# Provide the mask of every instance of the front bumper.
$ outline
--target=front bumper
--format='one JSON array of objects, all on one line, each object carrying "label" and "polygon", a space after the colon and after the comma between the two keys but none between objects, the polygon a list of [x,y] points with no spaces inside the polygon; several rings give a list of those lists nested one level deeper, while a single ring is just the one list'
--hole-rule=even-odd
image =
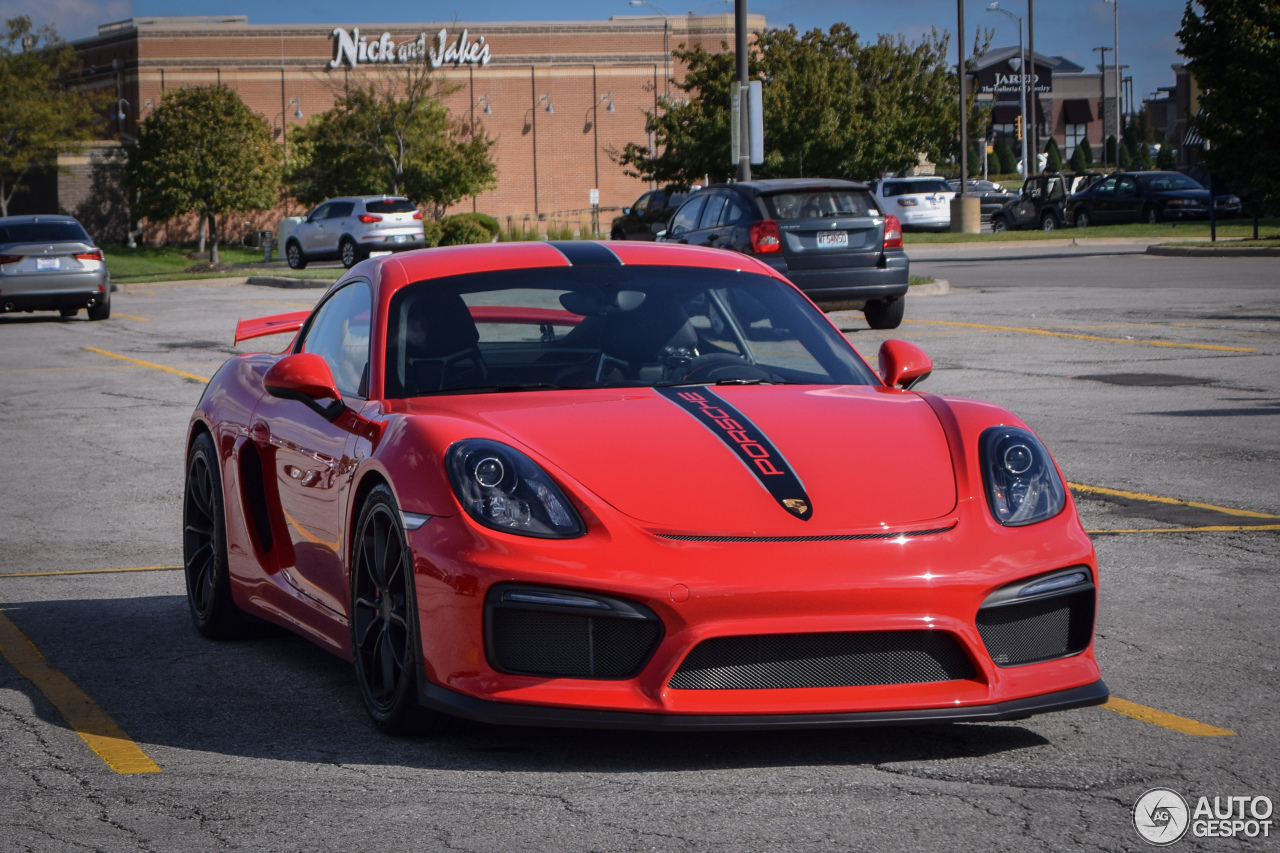
[{"label": "front bumper", "polygon": [[[1096,559],[1070,503],[1059,516],[1029,528],[1003,528],[988,518],[984,504],[963,500],[956,514],[929,535],[834,542],[680,542],[620,518],[601,505],[609,533],[561,541],[533,540],[480,530],[463,516],[437,517],[411,535],[425,673],[420,699],[426,706],[461,716],[497,723],[663,729],[841,726],[1013,718],[1105,701],[1106,694],[1090,641],[1081,653],[1019,666],[997,666],[976,625],[977,612],[992,591],[1015,581],[1073,565],[1088,566],[1096,579]],[[723,689],[673,689],[672,678],[693,649],[707,639],[755,635],[901,631],[944,631],[957,641],[972,664],[973,675],[952,680],[854,686]],[[489,662],[484,631],[484,599],[494,584],[512,581],[613,596],[642,604],[662,619],[664,633],[639,673],[632,678],[600,679],[519,675],[500,672]],[[780,572],[780,565],[804,568]]]},{"label": "front bumper", "polygon": [[856,267],[828,269],[791,270],[782,258],[768,260],[769,265],[793,283],[816,303],[855,301],[866,301],[904,296],[909,289],[909,259],[903,250],[890,250],[884,252],[885,266]]}]

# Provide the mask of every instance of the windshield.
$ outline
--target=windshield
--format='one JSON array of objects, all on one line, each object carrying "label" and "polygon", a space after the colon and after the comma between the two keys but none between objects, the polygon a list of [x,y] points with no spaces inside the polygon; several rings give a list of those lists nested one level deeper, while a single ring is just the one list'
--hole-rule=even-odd
[{"label": "windshield", "polygon": [[1135,176],[1144,190],[1155,191],[1186,190],[1198,190],[1205,189],[1197,181],[1179,173],[1157,173],[1153,174],[1140,174]]},{"label": "windshield", "polygon": [[366,211],[371,214],[417,212],[417,207],[413,203],[405,199],[386,199],[388,200],[369,201],[365,202]]},{"label": "windshield", "polygon": [[876,384],[878,380],[843,337],[795,291],[780,281],[760,274],[681,267],[576,267],[492,272],[425,281],[405,287],[394,295],[389,307],[385,364],[385,393],[388,399],[436,394],[574,388],[617,388],[691,384]]},{"label": "windshield", "polygon": [[764,201],[772,218],[780,220],[790,220],[839,216],[866,216],[877,212],[868,192],[855,189],[831,189],[781,193],[764,196]]},{"label": "windshield", "polygon": [[885,181],[883,195],[887,197],[912,194],[946,193],[954,192],[944,179],[940,179],[904,181]]},{"label": "windshield", "polygon": [[92,240],[77,222],[63,221],[53,221],[49,222],[25,222],[0,224],[0,244],[35,242],[79,242],[92,244]]}]

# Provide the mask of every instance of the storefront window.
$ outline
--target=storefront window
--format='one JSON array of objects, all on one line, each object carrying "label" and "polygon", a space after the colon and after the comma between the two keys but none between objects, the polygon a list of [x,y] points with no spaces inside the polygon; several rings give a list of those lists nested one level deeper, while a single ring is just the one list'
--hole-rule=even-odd
[{"label": "storefront window", "polygon": [[1086,137],[1087,124],[1065,124],[1065,137],[1064,156],[1069,159],[1072,156],[1077,145],[1081,143]]}]

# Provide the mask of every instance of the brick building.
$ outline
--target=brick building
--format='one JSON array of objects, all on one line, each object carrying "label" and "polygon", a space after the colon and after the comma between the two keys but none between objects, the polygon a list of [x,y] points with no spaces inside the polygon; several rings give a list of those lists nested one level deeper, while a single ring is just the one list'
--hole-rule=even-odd
[{"label": "brick building", "polygon": [[[120,139],[127,143],[168,88],[222,83],[236,90],[246,103],[269,120],[276,134],[330,108],[346,80],[388,74],[399,64],[422,56],[459,89],[444,100],[454,116],[479,119],[495,144],[498,187],[459,206],[495,215],[581,221],[589,210],[589,190],[597,188],[602,209],[628,206],[647,186],[625,175],[607,154],[629,142],[648,143],[644,115],[684,72],[671,58],[673,48],[701,44],[714,52],[733,42],[733,15],[617,16],[606,21],[291,25],[254,25],[244,16],[209,18],[136,18],[100,26],[97,36],[73,42],[83,62],[82,87],[108,91],[119,106],[112,118]],[[763,29],[764,18],[755,14],[748,23],[751,31]]]}]

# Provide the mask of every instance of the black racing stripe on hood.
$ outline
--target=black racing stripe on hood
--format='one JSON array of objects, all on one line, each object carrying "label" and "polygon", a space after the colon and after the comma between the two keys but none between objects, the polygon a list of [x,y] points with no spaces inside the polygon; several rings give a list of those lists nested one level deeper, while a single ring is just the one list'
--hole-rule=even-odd
[{"label": "black racing stripe on hood", "polygon": [[618,266],[622,265],[621,259],[609,248],[597,242],[591,241],[551,241],[547,243],[562,253],[573,266],[597,265]]},{"label": "black racing stripe on hood", "polygon": [[760,428],[707,387],[654,387],[655,391],[687,412],[721,440],[747,468],[783,509],[795,517],[805,521],[812,519],[813,509],[802,483],[789,464]]}]

